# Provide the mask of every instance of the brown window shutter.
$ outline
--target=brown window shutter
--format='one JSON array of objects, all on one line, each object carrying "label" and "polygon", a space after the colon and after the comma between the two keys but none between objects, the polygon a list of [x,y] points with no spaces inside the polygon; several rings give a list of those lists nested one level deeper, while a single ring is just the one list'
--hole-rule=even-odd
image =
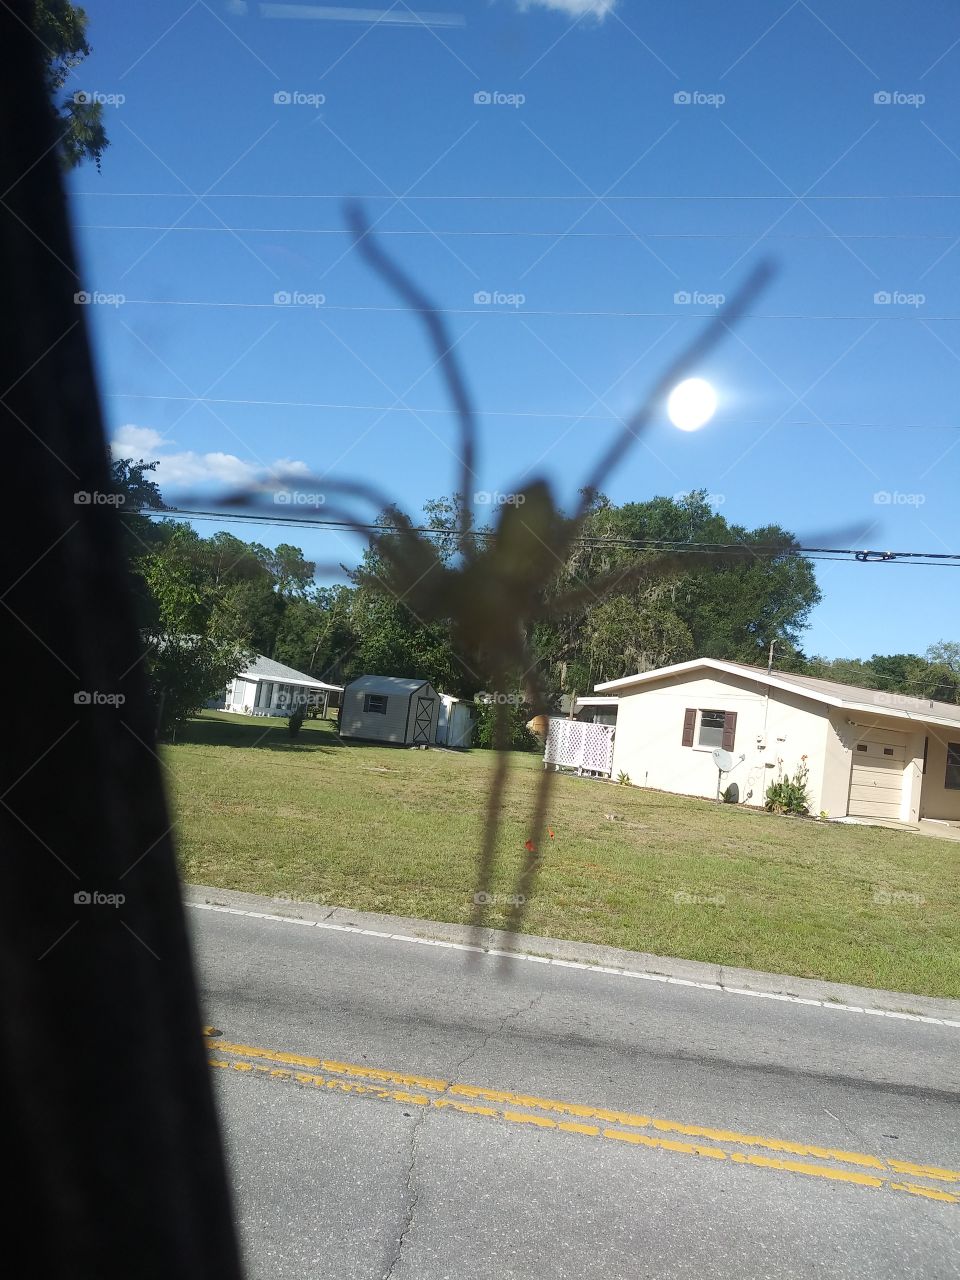
[{"label": "brown window shutter", "polygon": [[684,717],[682,739],[682,746],[688,747],[693,745],[696,719],[696,709],[687,708],[684,713]]},{"label": "brown window shutter", "polygon": [[737,713],[733,712],[726,712],[725,716],[722,740],[722,750],[731,751],[734,749],[737,718]]}]

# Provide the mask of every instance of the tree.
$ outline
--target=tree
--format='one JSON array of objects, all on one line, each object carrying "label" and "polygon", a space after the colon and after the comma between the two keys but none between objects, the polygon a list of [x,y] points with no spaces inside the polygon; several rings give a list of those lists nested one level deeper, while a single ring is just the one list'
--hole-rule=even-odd
[{"label": "tree", "polygon": [[69,94],[58,102],[58,98],[72,72],[92,51],[87,39],[87,15],[83,9],[65,0],[34,0],[32,27],[44,51],[46,85],[60,133],[60,155],[65,168],[78,167],[85,159],[93,159],[99,171],[103,152],[109,144],[103,121],[103,105],[82,91]]}]

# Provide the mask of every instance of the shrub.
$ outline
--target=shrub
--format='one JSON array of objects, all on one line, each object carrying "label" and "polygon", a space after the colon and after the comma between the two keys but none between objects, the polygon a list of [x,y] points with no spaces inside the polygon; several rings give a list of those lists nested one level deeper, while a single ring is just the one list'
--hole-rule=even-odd
[{"label": "shrub", "polygon": [[[513,750],[534,751],[543,751],[543,742],[525,726],[530,714],[529,709],[522,705],[509,704],[505,706],[508,728],[508,748]],[[495,720],[496,708],[493,703],[478,703],[475,707],[475,729],[473,739],[473,745],[479,748],[493,748],[495,744]]]},{"label": "shrub", "polygon": [[788,773],[778,777],[768,788],[766,792],[765,808],[770,812],[802,816],[809,813],[810,799],[807,791],[808,769],[806,754],[804,754],[793,778]]},{"label": "shrub", "polygon": [[290,737],[294,738],[299,734],[304,722],[304,708],[298,705],[289,718],[287,724],[288,732]]}]

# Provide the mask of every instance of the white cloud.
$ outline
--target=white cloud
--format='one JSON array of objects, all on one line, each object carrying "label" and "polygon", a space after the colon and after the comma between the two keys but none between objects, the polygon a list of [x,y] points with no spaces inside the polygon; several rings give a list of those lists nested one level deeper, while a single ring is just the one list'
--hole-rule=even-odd
[{"label": "white cloud", "polygon": [[566,14],[572,17],[579,18],[589,14],[601,21],[614,10],[617,4],[617,0],[519,0],[519,7],[524,10],[534,7],[540,7],[552,9]]},{"label": "white cloud", "polygon": [[308,477],[311,469],[301,460],[280,458],[265,466],[242,459],[236,455],[220,451],[201,453],[192,450],[178,451],[172,448],[177,442],[168,439],[155,429],[128,424],[119,428],[110,446],[114,458],[131,458],[158,462],[155,478],[162,492],[211,488],[237,488],[258,483],[266,479],[299,475]]}]

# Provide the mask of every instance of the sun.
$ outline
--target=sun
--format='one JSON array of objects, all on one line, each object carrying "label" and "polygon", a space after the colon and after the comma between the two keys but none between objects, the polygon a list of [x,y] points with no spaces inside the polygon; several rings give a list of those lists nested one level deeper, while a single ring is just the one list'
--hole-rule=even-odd
[{"label": "sun", "polygon": [[695,431],[707,423],[714,414],[717,404],[717,394],[712,385],[702,378],[690,378],[679,383],[670,394],[667,405],[668,416],[675,427],[685,431]]}]

